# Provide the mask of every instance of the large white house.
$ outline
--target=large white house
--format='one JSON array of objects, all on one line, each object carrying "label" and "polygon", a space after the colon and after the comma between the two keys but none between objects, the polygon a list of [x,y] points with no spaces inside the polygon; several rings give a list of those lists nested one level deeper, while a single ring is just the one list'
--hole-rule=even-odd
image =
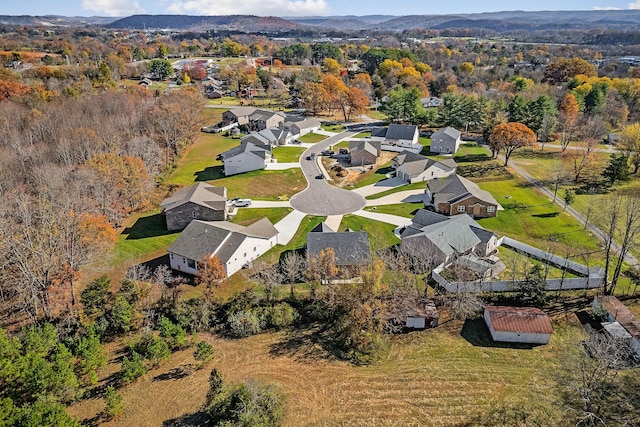
[{"label": "large white house", "polygon": [[418,127],[414,125],[390,124],[388,128],[373,128],[371,136],[371,140],[381,142],[383,150],[400,152],[405,150],[418,153],[422,150],[422,146],[419,141],[419,132]]},{"label": "large white house", "polygon": [[262,255],[278,243],[278,232],[267,218],[264,218],[246,227],[224,221],[205,221],[195,220],[191,222],[168,249],[171,269],[193,275],[198,275],[198,262],[206,257],[217,257],[224,266],[227,278]]},{"label": "large white house", "polygon": [[392,161],[392,167],[395,171],[396,176],[411,183],[422,182],[434,179],[441,179],[455,174],[457,166],[456,162],[452,159],[447,159],[439,161],[434,160],[422,155],[407,151],[403,151],[396,156]]},{"label": "large white house", "polygon": [[224,152],[220,156],[224,164],[224,172],[225,176],[233,175],[250,171],[262,169],[266,168],[266,164],[270,162],[272,157],[270,145],[261,145],[247,140],[243,140],[240,145]]}]

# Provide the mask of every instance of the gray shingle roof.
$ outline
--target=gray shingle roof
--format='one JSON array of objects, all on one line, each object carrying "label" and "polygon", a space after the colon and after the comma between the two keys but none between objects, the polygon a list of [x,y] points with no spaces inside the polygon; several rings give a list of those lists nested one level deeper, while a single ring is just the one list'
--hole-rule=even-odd
[{"label": "gray shingle roof", "polygon": [[383,127],[376,127],[372,129],[371,134],[372,137],[385,137],[387,133],[387,128]]},{"label": "gray shingle roof", "polygon": [[417,126],[413,125],[390,124],[388,128],[385,136],[387,139],[406,140],[412,140],[417,130]]},{"label": "gray shingle roof", "polygon": [[404,172],[409,174],[413,177],[417,176],[429,168],[433,166],[439,167],[441,170],[453,169],[457,167],[456,162],[452,159],[448,159],[441,161],[434,160],[420,154],[416,154],[408,151],[403,151],[394,158],[392,162],[396,165],[396,169],[402,168]]},{"label": "gray shingle roof", "polygon": [[307,257],[314,258],[318,256],[322,250],[329,248],[333,248],[335,255],[335,263],[337,266],[360,265],[365,264],[371,260],[368,232],[330,232],[328,233],[314,232],[307,234]]},{"label": "gray shingle roof", "polygon": [[479,188],[477,184],[456,174],[446,178],[430,180],[427,185],[431,193],[435,194],[434,201],[436,204],[441,203],[451,203],[456,202],[470,196],[474,196],[486,202],[500,206],[493,196],[488,192]]},{"label": "gray shingle roof", "polygon": [[446,127],[437,131],[432,134],[431,139],[436,139],[442,137],[446,135],[448,137],[454,139],[452,140],[457,140],[461,135],[460,131],[454,128],[450,127]]},{"label": "gray shingle roof", "polygon": [[259,145],[249,141],[245,140],[241,141],[240,145],[232,148],[222,153],[221,154],[222,160],[227,159],[238,155],[244,153],[249,153],[262,158],[266,157],[266,152],[271,152],[271,147],[268,145]]},{"label": "gray shingle roof", "polygon": [[228,111],[237,117],[242,117],[251,115],[256,109],[255,107],[251,107],[246,106],[242,107],[236,107],[229,110]]},{"label": "gray shingle roof", "polygon": [[169,197],[163,200],[160,206],[166,210],[170,210],[186,203],[191,202],[215,210],[226,210],[226,187],[216,187],[206,183],[201,182],[179,190]]},{"label": "gray shingle roof", "polygon": [[279,233],[267,218],[263,218],[255,223],[245,227],[225,221],[205,221],[195,220],[191,222],[168,249],[168,252],[197,261],[205,256],[216,255],[222,263],[226,263],[246,238],[251,237],[270,239]]},{"label": "gray shingle roof", "polygon": [[465,253],[479,244],[481,240],[472,228],[483,229],[471,217],[465,214],[451,217],[447,217],[431,212],[420,210],[417,214],[418,218],[417,221],[426,222],[429,224],[419,228],[420,232],[415,234],[415,229],[421,224],[415,223],[408,227],[409,233],[403,234],[402,239],[425,238],[432,242],[435,246],[447,256],[457,253]]},{"label": "gray shingle roof", "polygon": [[315,227],[310,231],[312,232],[318,232],[325,233],[334,232],[333,228],[332,230],[324,221],[320,223]]},{"label": "gray shingle roof", "polygon": [[350,141],[349,146],[349,150],[351,155],[356,154],[361,151],[366,151],[372,154],[377,157],[380,153],[381,149],[381,141]]}]

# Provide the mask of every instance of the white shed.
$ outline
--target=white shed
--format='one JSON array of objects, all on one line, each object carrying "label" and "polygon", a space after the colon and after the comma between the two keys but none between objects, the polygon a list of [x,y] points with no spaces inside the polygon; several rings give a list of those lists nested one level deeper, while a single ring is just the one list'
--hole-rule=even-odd
[{"label": "white shed", "polygon": [[484,313],[484,318],[494,341],[518,343],[539,344],[547,344],[553,331],[549,317],[540,309],[528,307],[494,306],[485,306]]}]

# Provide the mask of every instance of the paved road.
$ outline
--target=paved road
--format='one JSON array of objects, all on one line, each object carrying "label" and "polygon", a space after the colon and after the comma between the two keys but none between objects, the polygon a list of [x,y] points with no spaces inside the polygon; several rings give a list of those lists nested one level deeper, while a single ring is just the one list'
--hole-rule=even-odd
[{"label": "paved road", "polygon": [[[311,215],[323,216],[348,214],[362,209],[366,204],[364,197],[354,192],[337,188],[327,183],[325,179],[315,178],[325,172],[319,165],[320,160],[317,155],[324,149],[354,135],[354,132],[343,132],[332,136],[314,145],[303,153],[300,162],[301,167],[309,186],[304,191],[293,196],[290,201],[292,208]],[[316,160],[305,160],[312,154],[316,155]]]},{"label": "paved road", "polygon": [[[550,199],[554,199],[553,193],[521,168],[514,161],[510,160],[508,168],[509,167],[515,171],[527,181],[536,187]],[[606,235],[602,230],[591,223],[587,223],[586,219],[583,215],[570,206],[566,206],[566,211],[581,222],[587,224],[587,229],[597,236],[604,240]],[[631,254],[628,252],[624,259],[631,265],[638,265],[639,261]],[[557,197],[555,203],[564,209],[565,207],[561,197]],[[620,252],[620,247],[617,243],[613,242],[612,246],[615,252]],[[504,157],[501,154],[497,157],[504,162]]]}]

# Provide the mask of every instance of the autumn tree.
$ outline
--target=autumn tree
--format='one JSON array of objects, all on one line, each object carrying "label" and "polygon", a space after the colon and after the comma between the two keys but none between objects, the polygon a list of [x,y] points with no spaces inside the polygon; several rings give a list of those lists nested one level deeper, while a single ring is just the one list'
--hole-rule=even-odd
[{"label": "autumn tree", "polygon": [[559,106],[558,119],[559,141],[563,152],[565,151],[576,134],[576,126],[580,110],[579,105],[575,97],[572,93],[569,93],[564,96]]},{"label": "autumn tree", "polygon": [[628,157],[630,162],[634,167],[633,174],[637,174],[640,167],[640,123],[634,123],[627,126],[625,126],[619,134],[619,147]]},{"label": "autumn tree", "polygon": [[293,251],[288,251],[280,262],[280,269],[284,279],[290,286],[290,294],[293,298],[294,294],[295,285],[302,277],[306,262],[303,256]]},{"label": "autumn tree", "polygon": [[505,124],[501,124],[494,127],[489,137],[489,145],[493,152],[497,152],[504,151],[505,162],[504,165],[507,166],[512,153],[516,150],[523,147],[531,146],[535,143],[536,139],[535,133],[522,123],[510,122]]},{"label": "autumn tree", "polygon": [[219,285],[221,281],[227,277],[225,265],[222,263],[217,256],[212,256],[206,255],[197,263],[198,273],[196,277],[198,283],[206,284],[209,287],[214,287]]},{"label": "autumn tree", "polygon": [[562,160],[570,165],[566,169],[572,169],[573,173],[573,181],[577,183],[582,177],[584,171],[589,169],[589,166],[593,164],[595,150],[597,145],[594,139],[591,138],[579,143],[575,143],[572,150],[566,150],[562,155]]},{"label": "autumn tree", "polygon": [[27,94],[31,91],[31,87],[17,82],[8,80],[0,79],[0,101],[8,99],[13,98],[19,97]]},{"label": "autumn tree", "polygon": [[593,76],[598,76],[594,65],[583,59],[576,57],[570,58],[560,57],[548,65],[545,74],[545,79],[553,84],[563,83],[578,75]]},{"label": "autumn tree", "polygon": [[312,82],[305,83],[300,92],[300,97],[304,106],[314,115],[323,110],[327,107],[329,100],[329,95],[323,84]]}]

